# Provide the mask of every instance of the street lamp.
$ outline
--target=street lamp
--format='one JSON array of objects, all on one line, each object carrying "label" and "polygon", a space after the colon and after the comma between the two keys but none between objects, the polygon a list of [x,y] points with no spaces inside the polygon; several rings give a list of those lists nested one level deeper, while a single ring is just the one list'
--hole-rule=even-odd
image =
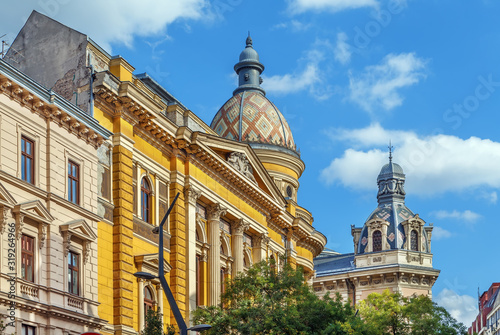
[{"label": "street lamp", "polygon": [[199,331],[206,330],[211,328],[211,325],[204,324],[198,325],[188,328],[182,316],[174,297],[166,280],[164,273],[163,237],[163,226],[166,220],[179,196],[178,192],[161,222],[159,226],[154,228],[153,232],[159,234],[159,240],[158,247],[159,245],[158,258],[159,262],[158,267],[158,276],[145,272],[138,272],[134,273],[135,277],[147,280],[158,278],[164,291],[175,319],[180,330],[180,335],[188,335],[188,330]]}]

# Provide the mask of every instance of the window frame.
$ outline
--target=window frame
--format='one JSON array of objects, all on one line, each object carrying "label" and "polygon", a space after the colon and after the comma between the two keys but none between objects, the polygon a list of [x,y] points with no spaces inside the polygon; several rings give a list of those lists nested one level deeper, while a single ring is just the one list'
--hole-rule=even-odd
[{"label": "window frame", "polygon": [[[67,166],[68,169],[67,174],[67,180],[68,186],[67,184],[68,194],[68,201],[78,205],[80,204],[80,184],[81,180],[80,175],[81,166],[73,160],[72,159],[68,159]],[[73,188],[73,182],[75,183],[76,191],[76,199],[73,199],[73,194],[75,190]],[[76,167],[76,176],[73,175],[73,167]]]},{"label": "window frame", "polygon": [[[372,236],[372,250],[373,252],[377,252],[382,251],[382,233],[381,231],[377,229],[378,230],[373,231]],[[375,239],[375,234],[377,234],[377,240]],[[378,248],[375,247],[377,246]],[[377,241],[377,243],[375,242]]]},{"label": "window frame", "polygon": [[[22,234],[21,239],[21,279],[22,279],[26,281],[34,283],[35,281],[35,238],[25,234]],[[29,256],[31,259],[31,279],[27,278],[27,273],[26,269],[23,268],[26,266],[24,265],[25,255],[27,259]],[[30,238],[31,250],[27,249],[24,248],[24,241]]]},{"label": "window frame", "polygon": [[[151,184],[147,178],[143,177],[140,184],[141,190],[141,219],[146,222],[148,223],[152,223],[152,188]],[[145,184],[150,188],[145,188],[144,185]],[[147,203],[146,205],[144,204]]]},{"label": "window frame", "polygon": [[[67,264],[68,274],[68,293],[80,296],[80,275],[81,271],[80,262],[80,254],[77,253],[71,250],[68,253],[68,260]],[[76,273],[77,282],[76,287],[76,291],[78,292],[73,292],[73,286],[70,279],[74,278],[75,274]],[[73,258],[72,255],[76,256],[76,265],[73,265],[72,262]]]},{"label": "window frame", "polygon": [[[21,145],[20,149],[21,155],[21,179],[35,186],[35,141],[25,135],[21,135]],[[28,144],[32,145],[31,146],[31,154],[28,153],[26,149]],[[28,172],[26,161],[31,161],[31,166]],[[28,175],[29,177],[30,180],[28,180]]]},{"label": "window frame", "polygon": [[410,250],[413,251],[419,251],[418,241],[419,235],[419,233],[414,229],[412,229],[410,233]]},{"label": "window frame", "polygon": [[[24,335],[36,335],[37,331],[37,327],[31,325],[23,324],[21,326],[21,334]],[[27,332],[29,331],[27,330],[32,330],[33,332],[31,334]]]},{"label": "window frame", "polygon": [[[153,290],[146,285],[145,287],[144,285],[144,297],[143,301],[144,315],[147,316],[149,310],[155,310],[155,305],[156,305],[154,297],[154,293]],[[146,292],[147,292],[150,294],[151,298],[152,299],[146,298]]]}]

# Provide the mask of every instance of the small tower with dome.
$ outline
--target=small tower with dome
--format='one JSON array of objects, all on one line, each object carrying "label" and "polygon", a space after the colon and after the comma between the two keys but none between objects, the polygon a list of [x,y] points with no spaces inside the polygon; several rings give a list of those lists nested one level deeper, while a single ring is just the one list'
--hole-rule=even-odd
[{"label": "small tower with dome", "polygon": [[258,53],[253,47],[253,42],[250,34],[246,39],[246,45],[239,57],[239,61],[235,64],[234,69],[239,79],[238,87],[234,90],[232,95],[219,110],[212,121],[210,127],[221,137],[249,144],[252,148],[286,199],[296,203],[300,177],[305,169],[305,164],[301,159],[288,124],[282,113],[266,96],[265,90],[261,87],[262,81],[261,75],[264,70],[264,65],[260,62]]},{"label": "small tower with dome", "polygon": [[405,296],[410,296],[414,294],[432,296],[432,287],[438,276],[440,271],[433,268],[431,248],[432,224],[428,225],[416,214],[409,209],[405,203],[406,193],[404,187],[406,177],[402,167],[392,161],[392,152],[390,152],[389,162],[382,167],[377,178],[378,189],[377,196],[378,205],[359,229],[351,224],[351,232],[354,244],[354,252],[347,254],[321,254],[314,260],[316,275],[314,282],[314,289],[319,295],[323,295],[326,291],[339,292],[343,297],[348,298],[355,303],[366,298],[372,292],[380,293],[387,288],[392,292],[398,292]]}]

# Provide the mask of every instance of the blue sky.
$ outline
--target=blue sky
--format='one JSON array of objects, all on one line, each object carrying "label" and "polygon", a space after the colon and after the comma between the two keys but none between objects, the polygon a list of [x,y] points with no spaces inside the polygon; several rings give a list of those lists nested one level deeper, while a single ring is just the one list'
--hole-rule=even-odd
[{"label": "blue sky", "polygon": [[236,87],[236,77],[232,69],[244,45],[248,30],[266,68],[263,75],[267,95],[286,117],[307,168],[300,181],[299,204],[313,212],[315,227],[328,237],[328,247],[340,252],[353,252],[350,224],[361,226],[376,206],[376,176],[388,159],[387,147],[390,139],[394,147],[394,161],[402,165],[406,174],[406,205],[428,223],[434,223],[433,244],[434,266],[442,271],[433,291],[434,299],[451,311],[454,316],[468,325],[476,312],[478,286],[481,293],[500,278],[498,254],[495,250],[500,230],[498,215],[498,194],[500,190],[500,134],[498,130],[500,102],[500,2],[491,0],[472,1],[430,0],[294,0],[282,1],[238,0],[134,1],[80,2],[64,0],[30,1],[3,4],[0,35],[7,34],[3,39],[12,41],[33,8],[88,35],[113,55],[120,54],[136,68],[135,73],[147,72],[208,124]]}]

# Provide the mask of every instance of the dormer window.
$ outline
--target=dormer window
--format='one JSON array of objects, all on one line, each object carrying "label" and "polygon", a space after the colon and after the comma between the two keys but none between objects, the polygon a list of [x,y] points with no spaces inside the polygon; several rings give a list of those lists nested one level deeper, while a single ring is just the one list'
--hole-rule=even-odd
[{"label": "dormer window", "polygon": [[412,230],[410,235],[410,242],[411,250],[414,251],[419,251],[418,248],[418,233],[416,230]]},{"label": "dormer window", "polygon": [[380,230],[375,230],[377,231],[374,231],[372,236],[373,238],[373,252],[382,251],[382,234]]}]

